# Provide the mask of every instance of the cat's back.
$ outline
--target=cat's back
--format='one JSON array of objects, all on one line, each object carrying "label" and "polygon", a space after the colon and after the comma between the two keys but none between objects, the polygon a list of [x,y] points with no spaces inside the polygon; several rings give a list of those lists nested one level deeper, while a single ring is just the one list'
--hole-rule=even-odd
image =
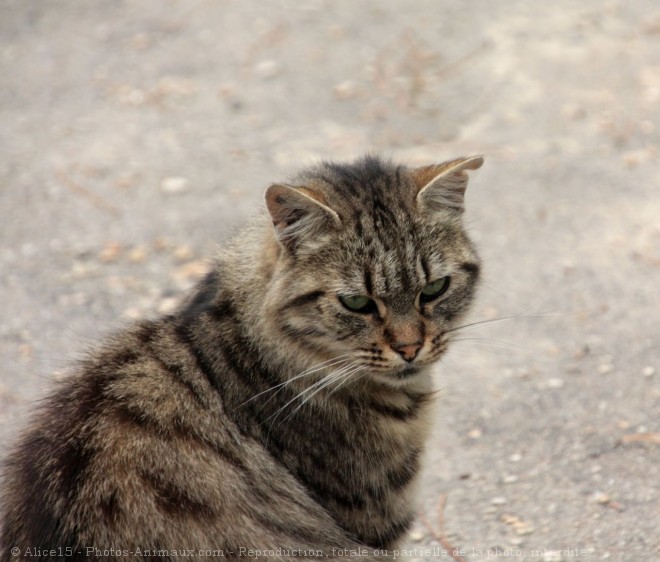
[{"label": "cat's back", "polygon": [[[244,460],[237,454],[232,429],[222,417],[222,405],[194,364],[195,359],[177,339],[176,326],[165,320],[157,322],[145,322],[120,335],[80,367],[79,372],[64,380],[38,411],[33,424],[20,440],[5,466],[5,544],[24,544],[69,546],[102,545],[113,539],[128,545],[143,542],[145,538],[161,539],[168,545],[172,539],[171,517],[200,518],[218,509],[220,491],[210,476],[221,471],[225,485],[237,485]],[[193,542],[187,529],[182,536],[189,545]],[[169,537],[157,537],[165,530],[167,524]]]},{"label": "cat's back", "polygon": [[129,512],[133,518],[142,513],[151,520],[137,523],[156,531],[159,508],[205,512],[213,496],[212,491],[198,485],[199,492],[211,494],[205,498],[192,497],[179,486],[177,473],[184,469],[187,478],[195,478],[195,471],[208,470],[218,457],[210,453],[228,433],[219,423],[218,408],[205,380],[197,375],[183,346],[174,344],[175,329],[165,321],[143,323],[120,335],[80,366],[77,372],[64,380],[39,408],[30,427],[17,444],[5,467],[5,544],[22,544],[49,545],[102,544],[103,536],[77,536],[79,529],[92,529],[102,535],[105,529],[118,528]]}]

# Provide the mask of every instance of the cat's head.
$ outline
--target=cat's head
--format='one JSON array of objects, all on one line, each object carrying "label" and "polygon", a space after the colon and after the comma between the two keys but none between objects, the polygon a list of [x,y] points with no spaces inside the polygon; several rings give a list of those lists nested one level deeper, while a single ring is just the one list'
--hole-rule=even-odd
[{"label": "cat's head", "polygon": [[479,168],[484,160],[480,157],[463,158],[437,165],[415,168],[395,165],[374,157],[367,157],[351,164],[325,163],[304,172],[291,183],[269,186],[265,196],[277,243],[278,254],[267,296],[268,308],[278,331],[301,351],[317,355],[319,362],[337,360],[346,373],[373,377],[382,382],[399,385],[411,380],[420,369],[437,360],[446,349],[449,333],[472,302],[479,271],[479,259],[461,224],[468,171]]}]

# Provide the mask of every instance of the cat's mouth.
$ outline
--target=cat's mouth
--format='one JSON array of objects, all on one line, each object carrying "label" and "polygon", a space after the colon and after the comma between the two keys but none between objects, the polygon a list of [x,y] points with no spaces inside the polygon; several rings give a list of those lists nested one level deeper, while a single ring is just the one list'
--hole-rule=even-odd
[{"label": "cat's mouth", "polygon": [[400,370],[394,372],[393,374],[397,379],[404,380],[409,378],[417,374],[421,371],[421,366],[408,366]]}]

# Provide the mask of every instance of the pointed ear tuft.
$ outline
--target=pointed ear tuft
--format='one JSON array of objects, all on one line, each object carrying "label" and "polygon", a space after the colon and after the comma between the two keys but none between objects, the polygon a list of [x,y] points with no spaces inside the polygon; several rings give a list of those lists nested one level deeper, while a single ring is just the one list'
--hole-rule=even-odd
[{"label": "pointed ear tuft", "polygon": [[442,164],[423,167],[413,170],[413,178],[419,190],[417,199],[420,209],[435,212],[447,210],[460,213],[464,210],[464,195],[467,187],[468,179],[467,170],[475,170],[481,167],[484,161],[482,156],[474,156],[450,161]]},{"label": "pointed ear tuft", "polygon": [[336,212],[327,206],[322,195],[303,187],[297,187],[281,184],[275,184],[268,187],[265,193],[265,200],[278,239],[283,246],[293,250],[303,241],[317,236],[330,226],[342,224]]}]

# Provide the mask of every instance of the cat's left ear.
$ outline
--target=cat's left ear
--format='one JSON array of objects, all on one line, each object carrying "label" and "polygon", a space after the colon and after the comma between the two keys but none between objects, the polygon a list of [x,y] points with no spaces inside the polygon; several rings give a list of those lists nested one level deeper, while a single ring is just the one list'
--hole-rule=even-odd
[{"label": "cat's left ear", "polygon": [[413,170],[413,178],[419,189],[417,199],[420,209],[438,212],[448,210],[460,213],[464,210],[464,196],[468,182],[467,170],[476,170],[482,166],[484,159],[480,156],[474,156],[459,159],[437,165],[427,166]]},{"label": "cat's left ear", "polygon": [[322,195],[303,187],[297,187],[281,184],[275,184],[268,187],[265,193],[265,201],[273,223],[278,239],[282,245],[292,250],[305,240],[313,240],[330,226],[342,224],[338,214],[325,203]]}]

